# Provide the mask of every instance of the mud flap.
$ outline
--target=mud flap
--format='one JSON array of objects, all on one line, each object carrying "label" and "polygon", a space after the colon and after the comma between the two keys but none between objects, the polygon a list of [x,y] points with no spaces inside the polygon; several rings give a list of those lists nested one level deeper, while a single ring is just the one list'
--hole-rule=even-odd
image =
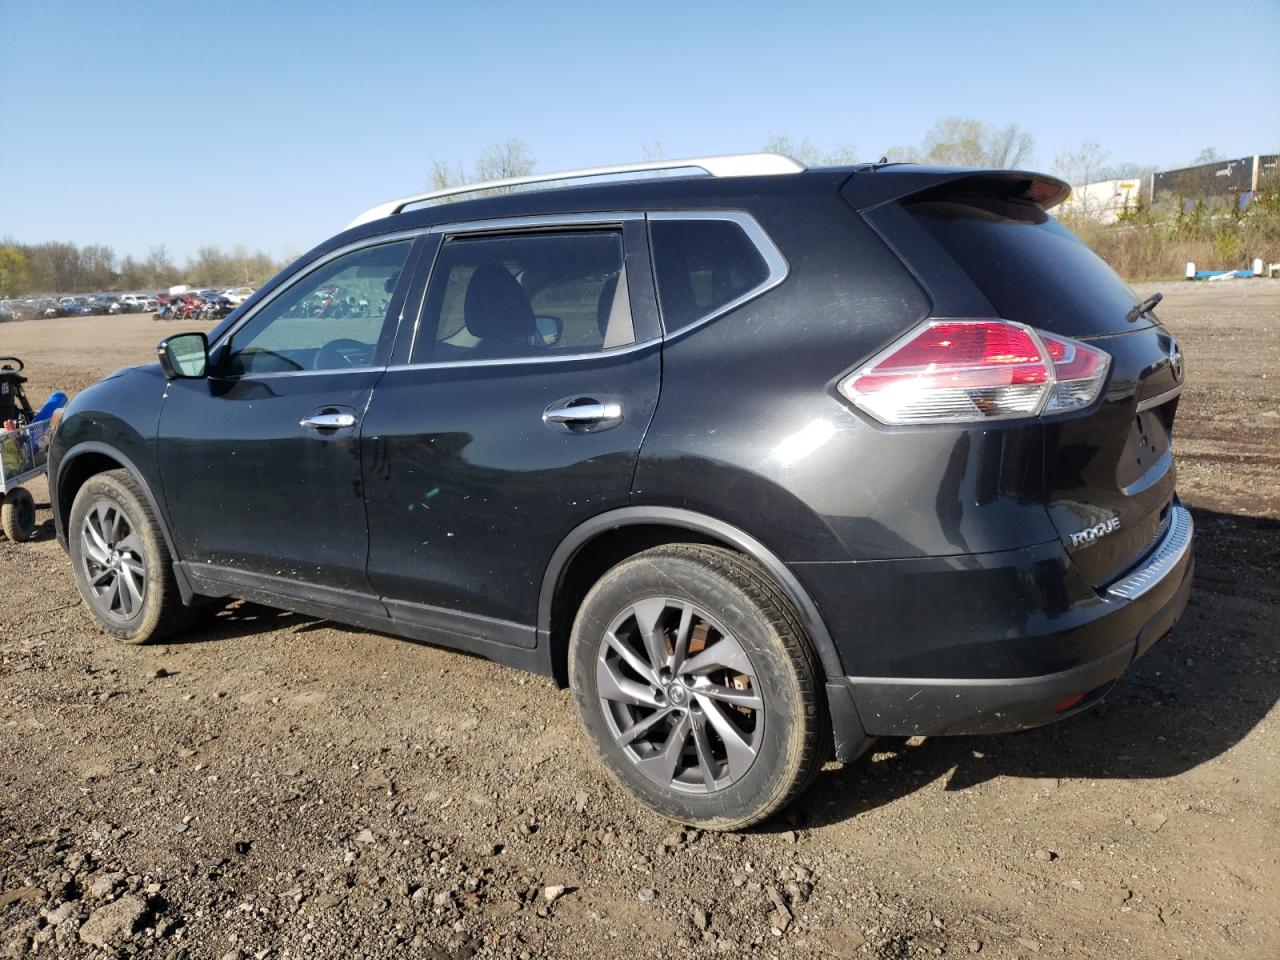
[{"label": "mud flap", "polygon": [[838,762],[849,762],[855,760],[870,746],[874,739],[866,734],[847,685],[839,682],[833,683],[828,682],[826,688],[829,710],[833,727],[834,757]]}]

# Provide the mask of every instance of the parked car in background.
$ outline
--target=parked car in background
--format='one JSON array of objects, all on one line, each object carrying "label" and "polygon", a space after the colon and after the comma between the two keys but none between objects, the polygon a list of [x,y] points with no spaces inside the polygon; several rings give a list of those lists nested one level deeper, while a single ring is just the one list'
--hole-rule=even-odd
[{"label": "parked car in background", "polygon": [[107,315],[114,312],[116,313],[120,312],[118,307],[113,312],[112,305],[118,302],[112,297],[104,294],[100,294],[90,298],[88,304],[92,313],[99,315]]},{"label": "parked car in background", "polygon": [[41,318],[43,314],[42,301],[32,298],[20,300],[10,300],[10,309],[14,320],[29,320]]},{"label": "parked car in background", "polygon": [[93,314],[95,312],[90,306],[86,298],[72,297],[64,297],[58,302],[59,310],[63,316],[84,316]]},{"label": "parked car in background", "polygon": [[222,294],[233,307],[238,307],[254,293],[254,288],[246,286],[235,287],[222,291]]},{"label": "parked car in background", "polygon": [[[264,297],[211,330],[162,340],[157,364],[122,371],[80,393],[66,409],[49,451],[50,495],[55,525],[83,601],[108,634],[130,644],[162,639],[185,626],[197,597],[237,597],[449,646],[553,677],[570,688],[586,744],[622,788],[663,816],[715,830],[744,828],[794,801],[828,759],[853,760],[876,738],[999,733],[1050,723],[1096,705],[1131,665],[1170,632],[1186,606],[1192,582],[1193,520],[1176,495],[1172,437],[1183,379],[1183,353],[1151,308],[1047,211],[1070,193],[1066,182],[1037,173],[874,164],[811,170],[785,156],[769,154],[670,161],[469,185],[453,193],[561,180],[557,187],[445,203],[449,190],[379,204],[269,283]],[[710,176],[654,177],[648,173],[692,166]],[[633,175],[633,180],[570,186],[584,176]]]},{"label": "parked car in background", "polygon": [[135,294],[124,294],[119,297],[119,302],[125,312],[140,312],[143,307],[144,299]]},{"label": "parked car in background", "polygon": [[160,306],[158,298],[154,296],[148,296],[142,303],[142,311],[153,313],[159,310]]}]

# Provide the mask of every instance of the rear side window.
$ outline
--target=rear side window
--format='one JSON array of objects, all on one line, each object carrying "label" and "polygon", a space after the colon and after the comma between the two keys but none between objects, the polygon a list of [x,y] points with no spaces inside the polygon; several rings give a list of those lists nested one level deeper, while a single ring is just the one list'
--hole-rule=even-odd
[{"label": "rear side window", "polygon": [[761,253],[740,224],[730,220],[704,219],[652,219],[650,228],[659,299],[666,331],[672,333],[720,310],[764,284],[770,277],[769,267]]},{"label": "rear side window", "polygon": [[1047,213],[1031,204],[996,198],[963,198],[912,203],[905,208],[962,268],[1003,319],[1027,323],[1052,333],[1078,337],[1121,332],[1143,324],[1125,321],[1126,314],[1140,300],[1104,261]]},{"label": "rear side window", "polygon": [[432,271],[423,317],[411,362],[533,358],[594,352],[632,344],[635,340],[624,265],[622,234],[618,229],[453,238],[444,242]]}]

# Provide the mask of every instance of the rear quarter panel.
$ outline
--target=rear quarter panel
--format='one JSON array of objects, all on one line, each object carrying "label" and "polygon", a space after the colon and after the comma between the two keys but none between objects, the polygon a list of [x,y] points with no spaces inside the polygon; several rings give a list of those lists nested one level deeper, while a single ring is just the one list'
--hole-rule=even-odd
[{"label": "rear quarter panel", "polygon": [[750,209],[789,262],[789,275],[780,286],[726,315],[670,338],[664,347],[663,387],[656,413],[641,451],[631,503],[676,506],[712,515],[754,535],[786,562],[860,560],[949,555],[1016,548],[1057,538],[1041,504],[1041,427],[1036,420],[959,428],[887,428],[854,410],[833,389],[839,377],[929,314],[931,302],[901,262],[867,223],[833,192],[832,197],[788,198],[784,205],[761,201]]}]

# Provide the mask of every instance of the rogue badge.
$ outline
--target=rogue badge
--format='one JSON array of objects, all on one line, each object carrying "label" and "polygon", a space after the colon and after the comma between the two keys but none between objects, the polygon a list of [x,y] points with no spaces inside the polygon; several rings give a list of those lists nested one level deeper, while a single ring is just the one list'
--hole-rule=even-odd
[{"label": "rogue badge", "polygon": [[1071,546],[1076,547],[1093,542],[1117,530],[1121,525],[1119,517],[1113,516],[1107,520],[1074,533],[1070,534]]}]

